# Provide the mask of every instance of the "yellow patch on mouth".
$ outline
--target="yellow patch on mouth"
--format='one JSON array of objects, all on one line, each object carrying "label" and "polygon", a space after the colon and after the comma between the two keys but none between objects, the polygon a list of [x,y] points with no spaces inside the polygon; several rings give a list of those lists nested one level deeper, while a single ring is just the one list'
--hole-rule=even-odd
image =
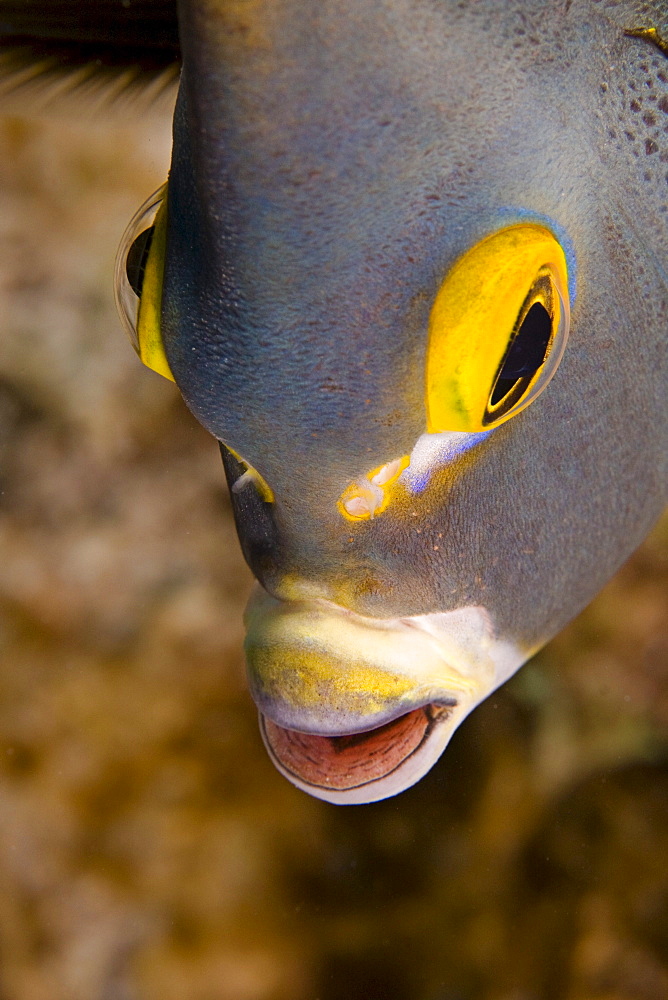
[{"label": "yellow patch on mouth", "polygon": [[296,707],[310,707],[324,702],[335,704],[338,712],[350,713],[356,716],[372,715],[381,711],[390,703],[394,703],[413,692],[416,684],[411,678],[385,671],[364,663],[347,663],[345,674],[341,670],[340,658],[320,650],[267,647],[256,647],[253,652],[253,668],[262,696],[270,700],[279,699]]}]

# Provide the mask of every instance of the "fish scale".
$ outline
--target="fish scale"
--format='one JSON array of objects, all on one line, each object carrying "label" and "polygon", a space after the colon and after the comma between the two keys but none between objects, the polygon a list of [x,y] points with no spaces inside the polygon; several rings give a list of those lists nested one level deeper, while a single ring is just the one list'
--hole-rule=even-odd
[{"label": "fish scale", "polygon": [[[602,79],[599,88],[599,120],[603,163],[617,170],[610,170],[609,186],[620,191],[620,176],[625,177],[623,209],[628,220],[642,220],[641,224],[635,223],[635,227],[659,266],[665,267],[668,241],[668,59],[639,38],[634,44],[627,71],[621,80]],[[653,209],[646,211],[648,203]]]}]

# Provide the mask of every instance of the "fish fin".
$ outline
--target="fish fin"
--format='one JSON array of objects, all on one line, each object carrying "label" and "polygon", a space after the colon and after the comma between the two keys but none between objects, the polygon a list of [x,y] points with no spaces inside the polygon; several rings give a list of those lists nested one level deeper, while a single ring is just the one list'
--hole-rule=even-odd
[{"label": "fish fin", "polygon": [[0,0],[0,106],[3,111],[68,110],[85,111],[124,110],[131,101],[133,110],[173,100],[180,64],[176,3],[159,0],[82,0],[75,4],[68,0],[39,0],[39,4],[16,0]]}]

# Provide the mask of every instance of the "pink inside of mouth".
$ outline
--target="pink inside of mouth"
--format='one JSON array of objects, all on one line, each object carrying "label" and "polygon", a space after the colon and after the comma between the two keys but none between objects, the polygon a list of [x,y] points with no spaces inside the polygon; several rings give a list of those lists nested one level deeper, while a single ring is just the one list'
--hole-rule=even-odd
[{"label": "pink inside of mouth", "polygon": [[266,740],[275,757],[284,769],[308,785],[344,791],[378,780],[394,771],[422,745],[436,721],[450,711],[448,707],[430,704],[411,711],[373,730],[344,736],[323,736],[303,733],[278,726],[264,715],[262,719]]}]

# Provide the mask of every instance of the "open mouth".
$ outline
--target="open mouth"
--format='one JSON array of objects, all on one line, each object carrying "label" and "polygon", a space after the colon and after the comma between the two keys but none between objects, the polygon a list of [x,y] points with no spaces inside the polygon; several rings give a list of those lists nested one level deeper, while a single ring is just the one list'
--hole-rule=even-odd
[{"label": "open mouth", "polygon": [[262,713],[260,717],[262,734],[269,753],[282,771],[309,788],[346,792],[386,778],[399,769],[424,746],[437,726],[448,719],[456,705],[454,701],[450,704],[430,703],[410,711],[374,729],[353,734],[338,736],[308,734],[279,726]]},{"label": "open mouth", "polygon": [[351,805],[378,801],[403,791],[422,778],[437,761],[457,727],[477,704],[516,669],[525,657],[518,648],[497,638],[485,608],[474,606],[400,618],[377,619],[363,616],[324,599],[277,599],[257,587],[246,612],[247,637],[245,645],[250,692],[260,712],[260,728],[267,751],[279,771],[298,788],[330,803]]}]

